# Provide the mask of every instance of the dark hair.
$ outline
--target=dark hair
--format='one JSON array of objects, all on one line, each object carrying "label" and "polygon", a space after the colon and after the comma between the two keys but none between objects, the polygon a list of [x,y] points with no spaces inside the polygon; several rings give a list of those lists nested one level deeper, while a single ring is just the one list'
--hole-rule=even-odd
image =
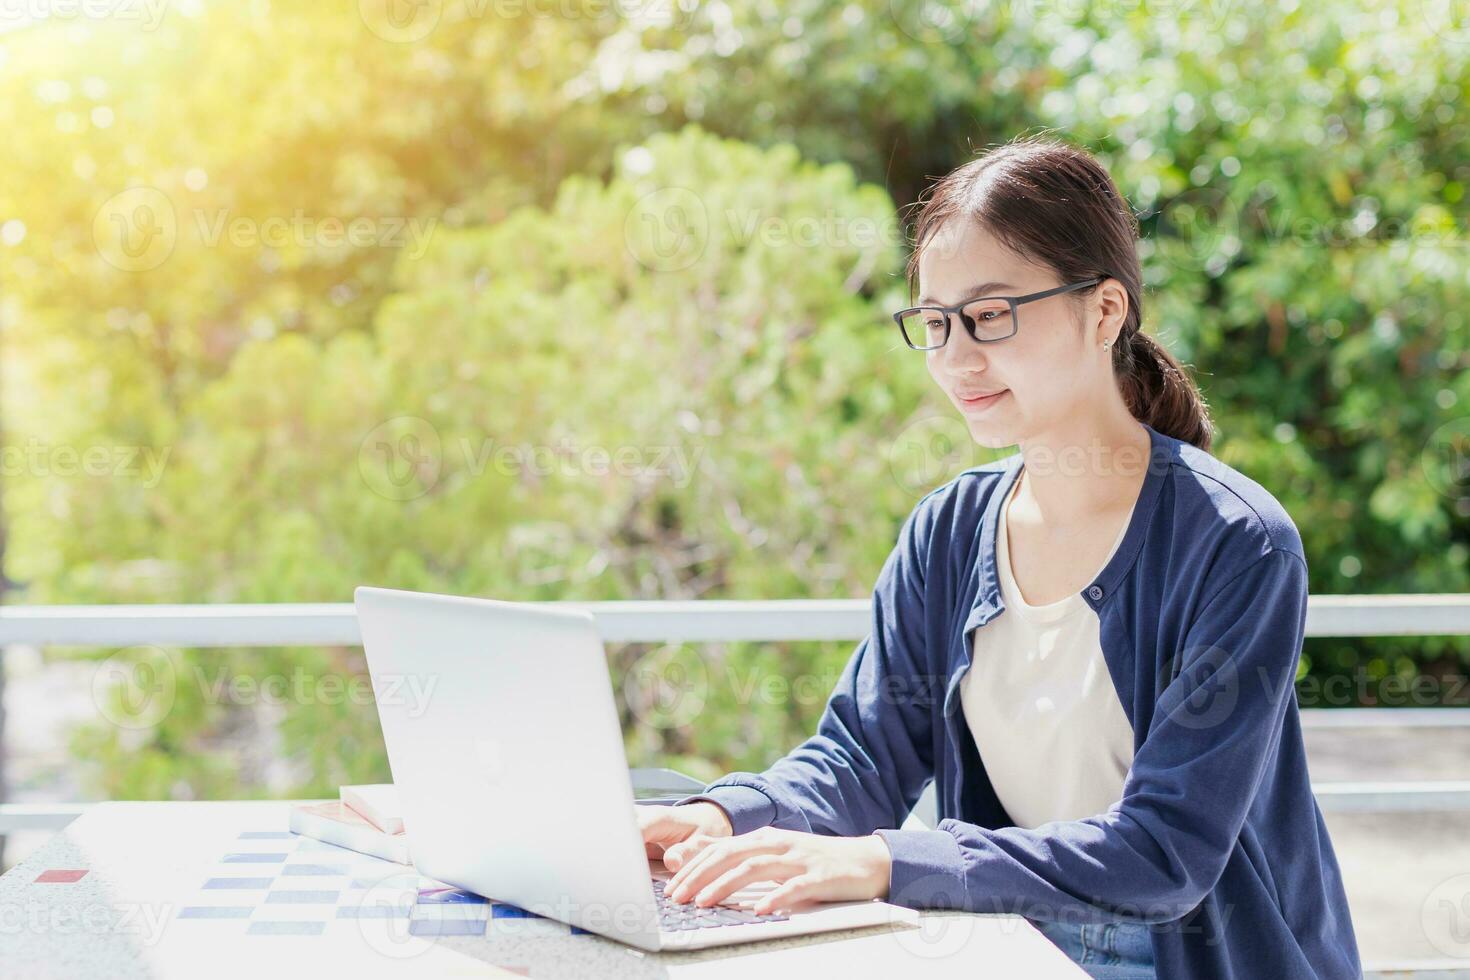
[{"label": "dark hair", "polygon": [[[1111,359],[1119,388],[1132,415],[1159,431],[1209,451],[1213,433],[1208,408],[1196,385],[1183,366],[1154,338],[1142,332],[1142,275],[1137,251],[1138,221],[1106,170],[1089,152],[1049,137],[1026,137],[994,148],[938,180],[921,200],[907,272],[911,298],[917,290],[920,253],[943,224],[956,215],[976,222],[1021,258],[1051,267],[1063,284],[1103,276],[1119,280],[1130,299],[1128,312]],[[1094,286],[1069,295],[1080,306],[1080,298],[1098,287]]]}]

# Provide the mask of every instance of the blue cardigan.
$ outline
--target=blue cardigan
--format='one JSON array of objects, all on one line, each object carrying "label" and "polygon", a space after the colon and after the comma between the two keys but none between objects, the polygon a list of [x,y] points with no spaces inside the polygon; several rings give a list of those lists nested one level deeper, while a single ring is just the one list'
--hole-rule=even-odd
[{"label": "blue cardigan", "polygon": [[[881,835],[893,853],[889,901],[914,908],[953,908],[1075,923],[1127,918],[1151,923],[1157,974],[1168,979],[1359,978],[1362,970],[1338,863],[1311,788],[1294,684],[1306,617],[1307,567],[1298,530],[1281,505],[1260,485],[1196,447],[1147,426],[1153,453],[1123,542],[1082,596],[1099,617],[1102,650],[1134,735],[1134,758],[1119,801],[1099,815],[1020,829],[1000,805],[963,717],[957,688],[970,663],[973,630],[1004,612],[995,569],[997,509],[1021,469],[1020,454],[967,470],[921,499],[907,519],[873,589],[871,632],[857,646],[824,710],[816,734],[761,773],[733,772],[679,803],[711,799],[728,811],[736,834],[769,825],[823,835]],[[940,819],[935,830],[899,830],[928,782],[935,781]]]}]

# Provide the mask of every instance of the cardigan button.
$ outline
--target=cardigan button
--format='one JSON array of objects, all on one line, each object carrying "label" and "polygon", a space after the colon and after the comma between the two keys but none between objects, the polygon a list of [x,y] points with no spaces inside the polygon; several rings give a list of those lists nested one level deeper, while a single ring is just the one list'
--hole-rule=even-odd
[{"label": "cardigan button", "polygon": [[1104,590],[1099,585],[1093,585],[1088,590],[1089,597],[1095,601],[1100,600],[1104,594]]}]

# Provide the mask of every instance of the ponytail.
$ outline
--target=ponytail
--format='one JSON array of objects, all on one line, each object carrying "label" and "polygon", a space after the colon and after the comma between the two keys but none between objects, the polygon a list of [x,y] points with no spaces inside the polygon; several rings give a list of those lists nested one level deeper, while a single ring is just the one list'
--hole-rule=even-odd
[{"label": "ponytail", "polygon": [[1195,383],[1179,362],[1154,338],[1135,328],[1114,350],[1113,366],[1120,390],[1131,413],[1137,418],[1161,433],[1180,439],[1208,452],[1212,443],[1213,430],[1207,406]]}]

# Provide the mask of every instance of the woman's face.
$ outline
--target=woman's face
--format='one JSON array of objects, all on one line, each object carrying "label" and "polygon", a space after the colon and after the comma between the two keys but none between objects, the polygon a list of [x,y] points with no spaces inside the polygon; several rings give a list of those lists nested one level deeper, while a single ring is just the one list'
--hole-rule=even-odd
[{"label": "woman's face", "polygon": [[[1104,333],[1092,307],[1084,319],[1090,328],[1080,329],[1069,295],[1058,295],[1017,306],[1018,330],[1010,338],[982,344],[971,338],[958,317],[952,317],[948,343],[926,354],[928,371],[961,414],[977,444],[1000,449],[1049,433],[1066,433],[1069,419],[1081,419],[1113,383],[1110,356],[1100,348],[1103,337],[1117,335],[1116,327]],[[1019,296],[1062,285],[1049,269],[1022,261],[972,221],[954,220],[941,227],[921,252],[919,267],[919,298],[915,304],[954,305],[980,295]],[[966,396],[986,396],[974,401]]]}]

